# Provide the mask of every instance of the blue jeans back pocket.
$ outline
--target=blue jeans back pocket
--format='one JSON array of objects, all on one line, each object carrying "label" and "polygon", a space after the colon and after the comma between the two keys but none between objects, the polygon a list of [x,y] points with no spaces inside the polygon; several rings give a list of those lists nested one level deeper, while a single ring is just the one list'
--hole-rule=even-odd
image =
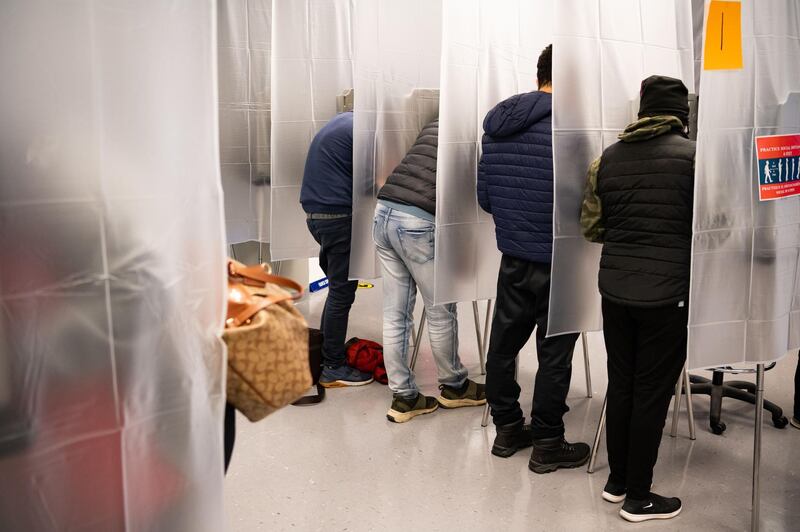
[{"label": "blue jeans back pocket", "polygon": [[434,229],[432,227],[423,229],[410,229],[398,228],[398,235],[400,244],[405,257],[417,263],[422,264],[426,263],[434,258]]}]

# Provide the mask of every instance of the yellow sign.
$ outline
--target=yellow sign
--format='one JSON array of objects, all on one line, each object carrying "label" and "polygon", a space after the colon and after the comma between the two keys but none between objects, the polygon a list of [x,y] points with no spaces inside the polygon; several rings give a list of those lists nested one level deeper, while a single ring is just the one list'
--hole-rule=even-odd
[{"label": "yellow sign", "polygon": [[364,288],[369,289],[374,288],[374,285],[371,283],[363,281],[362,281],[358,283],[358,288]]},{"label": "yellow sign", "polygon": [[743,69],[743,63],[741,17],[741,3],[736,1],[730,1],[712,0],[709,10],[706,28],[706,36],[704,46],[704,70]]}]

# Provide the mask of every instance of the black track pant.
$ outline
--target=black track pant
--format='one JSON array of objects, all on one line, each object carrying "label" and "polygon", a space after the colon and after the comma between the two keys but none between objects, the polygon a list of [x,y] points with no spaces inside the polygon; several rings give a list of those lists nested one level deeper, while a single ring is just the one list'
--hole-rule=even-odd
[{"label": "black track pant", "polygon": [[612,481],[626,486],[628,497],[637,500],[645,499],[649,493],[665,420],[676,382],[680,375],[686,359],[688,308],[675,306],[656,308],[646,308],[618,305],[604,298],[602,304],[605,342],[608,358],[607,444]]},{"label": "black track pant", "polygon": [[546,338],[550,285],[550,263],[538,263],[503,255],[499,271],[496,307],[487,359],[486,393],[495,425],[504,425],[524,419],[518,400],[521,391],[515,376],[516,360],[519,352],[528,341],[535,328],[539,367],[536,375],[531,420],[534,438],[540,439],[564,436],[563,415],[569,410],[566,401],[571,379],[573,350],[578,334],[569,334]]}]

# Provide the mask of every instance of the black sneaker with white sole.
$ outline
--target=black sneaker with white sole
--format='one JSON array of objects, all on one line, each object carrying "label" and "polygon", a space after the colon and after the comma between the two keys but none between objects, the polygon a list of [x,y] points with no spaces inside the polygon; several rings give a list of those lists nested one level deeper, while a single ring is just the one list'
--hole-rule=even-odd
[{"label": "black sneaker with white sole", "polygon": [[800,418],[796,417],[792,417],[794,418],[791,418],[790,423],[792,426],[798,429],[800,429]]},{"label": "black sneaker with white sole", "polygon": [[[620,483],[616,483],[609,478],[603,490],[602,497],[605,501],[616,504],[625,501],[627,490],[625,485]],[[651,483],[651,490],[653,485]]]},{"label": "black sneaker with white sole", "polygon": [[624,484],[615,483],[609,479],[606,484],[603,490],[602,497],[605,501],[612,503],[622,503],[625,499],[627,490]]},{"label": "black sneaker with white sole", "polygon": [[674,518],[679,515],[682,509],[682,504],[680,499],[663,497],[652,492],[645,500],[634,500],[627,497],[620,512],[620,516],[627,521],[636,523],[645,521],[661,519],[661,520]]},{"label": "black sneaker with white sole", "polygon": [[417,416],[431,413],[438,409],[440,403],[434,398],[418,393],[414,398],[405,398],[401,396],[394,396],[391,406],[387,414],[387,419],[392,422],[399,423],[403,423],[408,421]]}]

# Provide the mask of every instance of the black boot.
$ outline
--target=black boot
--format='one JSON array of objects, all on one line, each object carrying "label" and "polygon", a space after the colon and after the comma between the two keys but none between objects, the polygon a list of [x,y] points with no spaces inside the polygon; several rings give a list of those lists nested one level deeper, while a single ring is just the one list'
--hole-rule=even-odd
[{"label": "black boot", "polygon": [[510,424],[496,426],[497,434],[491,452],[493,455],[505,458],[512,456],[517,451],[529,447],[533,444],[533,436],[530,424],[524,424],[524,420],[520,420]]},{"label": "black boot", "polygon": [[590,454],[590,447],[584,443],[579,443],[571,444],[561,437],[534,440],[532,453],[529,462],[529,469],[536,473],[548,473],[554,471],[559,468],[571,468],[580,467],[588,461]]}]

